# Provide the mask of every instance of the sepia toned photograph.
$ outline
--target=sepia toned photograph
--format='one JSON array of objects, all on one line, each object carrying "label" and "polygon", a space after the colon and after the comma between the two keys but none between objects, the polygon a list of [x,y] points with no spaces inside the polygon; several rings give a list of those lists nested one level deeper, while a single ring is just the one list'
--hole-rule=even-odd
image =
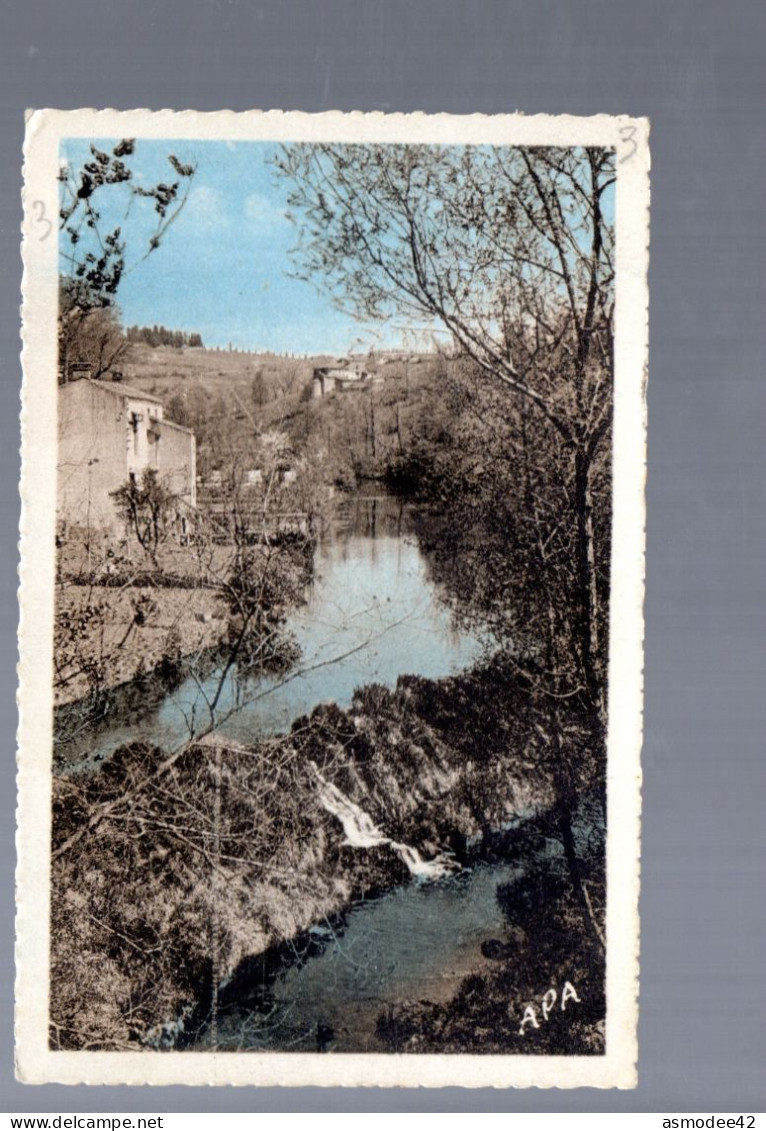
[{"label": "sepia toned photograph", "polygon": [[635,1086],[637,1003],[649,126],[639,119],[39,111],[29,117],[26,142],[19,811],[17,1054],[20,1078],[39,1082]]}]

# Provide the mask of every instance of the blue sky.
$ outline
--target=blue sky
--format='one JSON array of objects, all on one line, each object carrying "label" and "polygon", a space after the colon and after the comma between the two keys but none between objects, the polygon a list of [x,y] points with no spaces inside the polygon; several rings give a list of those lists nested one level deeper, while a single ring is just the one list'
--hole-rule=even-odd
[{"label": "blue sky", "polygon": [[[341,353],[375,344],[375,333],[382,335],[378,344],[391,347],[402,345],[401,330],[395,326],[366,328],[349,316],[334,309],[329,300],[308,284],[292,278],[289,251],[296,241],[295,226],[285,217],[287,186],[278,180],[269,162],[277,147],[266,143],[155,141],[139,140],[130,163],[138,182],[147,186],[176,178],[166,159],[173,151],[180,161],[198,166],[189,199],[157,250],[130,271],[131,265],[145,249],[154,221],[151,203],[135,199],[123,228],[129,270],[120,286],[118,298],[125,325],[161,325],[201,334],[205,345],[297,353]],[[103,228],[106,232],[122,220],[129,196],[120,188],[99,193]],[[88,141],[64,141],[61,156],[77,169],[90,157]],[[116,141],[94,140],[100,148],[111,149]]]},{"label": "blue sky", "polygon": [[[200,333],[206,346],[304,354],[361,352],[371,347],[428,347],[430,336],[393,323],[364,325],[333,307],[330,299],[306,282],[290,277],[293,266],[289,251],[297,241],[297,231],[286,215],[288,187],[276,174],[271,163],[278,147],[270,143],[211,141],[139,140],[129,162],[136,184],[147,186],[178,179],[167,159],[173,152],[182,163],[197,165],[188,201],[164,237],[161,246],[141,263],[156,221],[152,202],[133,196],[125,185],[103,189],[94,196],[94,205],[102,210],[101,229],[105,234],[121,222],[128,270],[120,285],[118,299],[125,325],[163,325],[169,328]],[[63,141],[60,158],[77,171],[90,158],[89,139]],[[95,145],[110,151],[119,139],[95,140]],[[614,193],[610,189],[602,204],[611,212]]]}]

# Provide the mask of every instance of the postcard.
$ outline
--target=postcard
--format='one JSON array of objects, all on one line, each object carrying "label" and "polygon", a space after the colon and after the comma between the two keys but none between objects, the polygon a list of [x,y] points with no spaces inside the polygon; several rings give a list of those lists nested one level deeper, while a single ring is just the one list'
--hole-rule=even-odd
[{"label": "postcard", "polygon": [[258,1085],[635,1087],[637,1056],[649,194],[648,121],[624,117],[492,116],[39,110],[29,113],[25,144],[16,1071],[23,1082]]}]

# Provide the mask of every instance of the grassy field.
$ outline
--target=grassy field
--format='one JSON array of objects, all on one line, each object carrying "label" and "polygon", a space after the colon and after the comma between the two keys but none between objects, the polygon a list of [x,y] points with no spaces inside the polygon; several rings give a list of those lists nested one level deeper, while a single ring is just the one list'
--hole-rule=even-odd
[{"label": "grassy field", "polygon": [[191,384],[199,384],[210,394],[234,390],[250,399],[253,381],[258,373],[262,373],[266,386],[276,392],[289,383],[304,385],[310,381],[314,366],[325,364],[334,359],[322,357],[304,359],[241,353],[219,350],[192,348],[152,347],[139,343],[133,343],[122,363],[125,380],[132,385],[161,397],[167,397]]}]

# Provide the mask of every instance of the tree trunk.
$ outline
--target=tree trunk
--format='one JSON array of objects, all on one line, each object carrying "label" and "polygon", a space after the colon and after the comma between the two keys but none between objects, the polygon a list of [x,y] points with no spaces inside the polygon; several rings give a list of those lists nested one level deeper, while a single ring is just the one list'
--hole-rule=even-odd
[{"label": "tree trunk", "polygon": [[559,808],[558,821],[565,857],[573,887],[579,899],[582,894],[582,877],[580,863],[577,856],[572,823],[572,814],[567,803],[562,803]]},{"label": "tree trunk", "polygon": [[603,698],[599,680],[595,552],[592,505],[590,490],[590,461],[584,452],[578,450],[575,455],[575,472],[574,501],[576,528],[578,631],[580,654],[586,691],[591,704],[602,714]]},{"label": "tree trunk", "polygon": [[556,795],[556,805],[557,821],[562,840],[565,856],[574,887],[579,888],[581,875],[580,866],[577,857],[572,824],[573,813],[577,810],[577,793],[574,783],[569,760],[565,753],[562,740],[560,719],[558,709],[554,705],[550,711],[549,725],[551,729],[553,760],[552,766]]}]

